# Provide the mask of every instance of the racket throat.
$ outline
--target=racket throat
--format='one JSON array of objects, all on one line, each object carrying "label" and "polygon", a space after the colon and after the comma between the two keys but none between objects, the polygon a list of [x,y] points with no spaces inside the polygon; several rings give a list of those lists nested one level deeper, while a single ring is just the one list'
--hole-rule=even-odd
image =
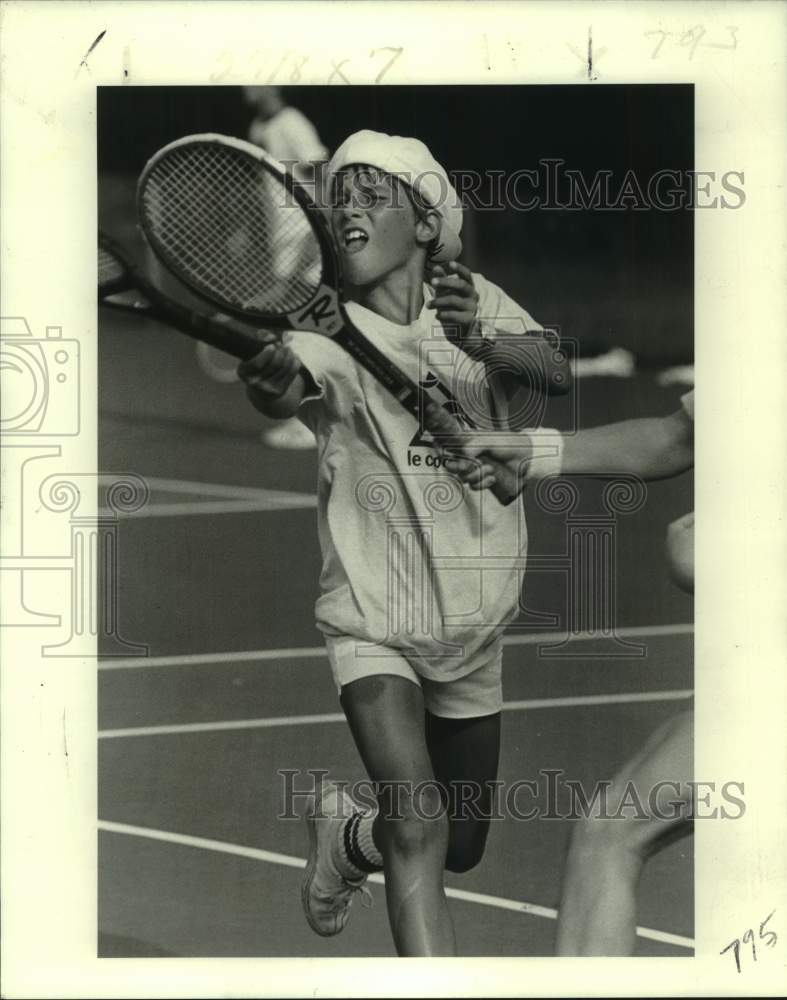
[{"label": "racket throat", "polygon": [[339,346],[370,372],[414,417],[420,418],[419,390],[400,369],[385,355],[364,338],[357,337],[348,326],[343,315],[335,289],[323,284],[309,305],[287,316],[287,322],[292,329],[308,331],[329,337]]},{"label": "racket throat", "polygon": [[323,283],[307,306],[291,313],[286,318],[286,324],[292,329],[303,330],[338,339],[338,336],[344,325],[335,289]]}]

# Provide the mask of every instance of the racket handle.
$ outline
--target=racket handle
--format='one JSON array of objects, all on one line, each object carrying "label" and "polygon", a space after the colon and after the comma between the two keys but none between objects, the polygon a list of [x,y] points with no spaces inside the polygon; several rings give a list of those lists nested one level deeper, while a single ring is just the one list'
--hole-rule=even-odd
[{"label": "racket handle", "polygon": [[181,331],[243,361],[251,359],[263,349],[264,343],[236,321],[223,315],[206,315],[194,312],[179,304],[169,303],[167,309],[171,319]]},{"label": "racket handle", "polygon": [[265,342],[254,336],[247,327],[230,317],[220,314],[207,315],[193,310],[175,301],[160,291],[140,274],[134,270],[133,275],[133,282],[154,305],[157,314],[183,333],[243,361],[251,359],[263,349]]}]

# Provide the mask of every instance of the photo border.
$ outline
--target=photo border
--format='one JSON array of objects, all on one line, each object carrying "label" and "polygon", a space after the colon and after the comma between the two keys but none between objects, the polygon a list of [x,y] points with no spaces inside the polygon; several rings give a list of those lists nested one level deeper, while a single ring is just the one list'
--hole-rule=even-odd
[{"label": "photo border", "polygon": [[[79,433],[46,444],[57,448],[63,475],[95,477],[97,336],[95,293],[96,176],[95,89],[99,84],[248,84],[441,83],[695,83],[697,170],[745,172],[746,204],[740,211],[697,210],[695,232],[697,421],[696,775],[745,780],[746,816],[734,824],[697,824],[695,959],[455,959],[449,960],[249,959],[96,959],[96,675],[91,656],[47,660],[37,628],[2,629],[2,831],[3,995],[8,997],[399,996],[640,995],[644,982],[650,995],[779,995],[783,983],[787,937],[787,885],[785,881],[785,568],[784,468],[786,340],[784,211],[787,6],[779,3],[296,3],[154,3],[2,3],[1,11],[2,314],[25,319],[39,341],[52,326],[80,343]],[[773,911],[779,943],[737,972],[726,946]],[[20,530],[23,497],[10,494],[2,510],[3,550]],[[57,520],[42,519],[41,545],[64,546]],[[96,496],[85,486],[80,516],[96,517]],[[4,482],[9,483],[17,453],[3,448]],[[53,607],[61,602],[60,582],[51,583]]]}]

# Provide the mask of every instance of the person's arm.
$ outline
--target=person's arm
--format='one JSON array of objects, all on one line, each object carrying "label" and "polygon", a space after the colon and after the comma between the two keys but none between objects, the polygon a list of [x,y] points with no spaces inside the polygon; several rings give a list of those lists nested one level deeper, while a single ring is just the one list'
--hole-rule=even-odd
[{"label": "person's arm", "polygon": [[[496,286],[471,272],[465,265],[453,261],[444,265],[432,266],[430,283],[435,291],[434,298],[427,303],[427,308],[434,310],[448,338],[475,360],[482,361],[491,371],[499,373],[508,383],[508,393],[523,385],[542,394],[561,395],[568,393],[572,383],[572,375],[566,353],[560,350],[556,335],[544,331],[525,311]],[[483,299],[476,286],[477,277],[484,293]]]},{"label": "person's arm", "polygon": [[557,396],[567,394],[571,389],[573,377],[566,352],[560,350],[553,336],[542,330],[529,330],[524,336],[507,334],[498,337],[486,348],[485,363],[493,370],[501,371],[512,388],[526,387],[529,391],[536,391],[544,395]]},{"label": "person's arm", "polygon": [[560,338],[554,330],[546,329],[502,289],[481,275],[476,275],[480,293],[479,316],[482,329],[490,343],[488,357],[489,370],[502,372],[508,395],[515,391],[537,392],[546,395],[565,395],[571,390],[573,379],[567,352],[560,347]]},{"label": "person's arm", "polygon": [[693,422],[683,408],[665,417],[628,420],[585,430],[573,435],[564,436],[561,472],[565,474],[598,473],[628,473],[649,480],[671,477],[689,469],[694,461],[693,438]]},{"label": "person's arm", "polygon": [[570,435],[562,435],[550,430],[548,445],[554,437],[560,439],[560,457],[543,460],[538,457],[539,431],[522,430],[515,439],[509,434],[501,434],[501,444],[475,445],[472,437],[458,438],[436,425],[434,433],[438,434],[441,445],[446,451],[445,467],[475,490],[486,489],[495,482],[494,470],[484,459],[484,453],[516,470],[522,489],[526,480],[540,475],[593,473],[602,474],[632,474],[647,480],[666,478],[684,472],[693,465],[693,421],[684,408],[665,417],[637,419],[599,426]]}]

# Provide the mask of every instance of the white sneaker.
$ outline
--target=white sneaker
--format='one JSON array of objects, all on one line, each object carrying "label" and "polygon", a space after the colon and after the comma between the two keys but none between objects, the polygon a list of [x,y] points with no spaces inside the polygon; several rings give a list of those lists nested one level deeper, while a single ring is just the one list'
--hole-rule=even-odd
[{"label": "white sneaker", "polygon": [[313,931],[322,936],[335,936],[345,927],[354,895],[361,891],[363,901],[371,902],[371,895],[364,885],[368,876],[364,873],[357,879],[344,877],[337,869],[333,854],[344,821],[359,810],[347,794],[334,783],[325,783],[315,797],[313,808],[306,815],[310,841],[309,857],[301,888],[301,897],[306,918]]},{"label": "white sneaker", "polygon": [[593,357],[579,357],[571,363],[572,374],[576,377],[605,376],[628,378],[634,376],[636,369],[636,359],[632,352],[620,347],[615,347],[604,354]]},{"label": "white sneaker", "polygon": [[656,382],[661,386],[667,387],[675,385],[684,386],[693,386],[695,382],[694,364],[690,365],[682,365],[670,367],[661,371],[657,376]]}]

